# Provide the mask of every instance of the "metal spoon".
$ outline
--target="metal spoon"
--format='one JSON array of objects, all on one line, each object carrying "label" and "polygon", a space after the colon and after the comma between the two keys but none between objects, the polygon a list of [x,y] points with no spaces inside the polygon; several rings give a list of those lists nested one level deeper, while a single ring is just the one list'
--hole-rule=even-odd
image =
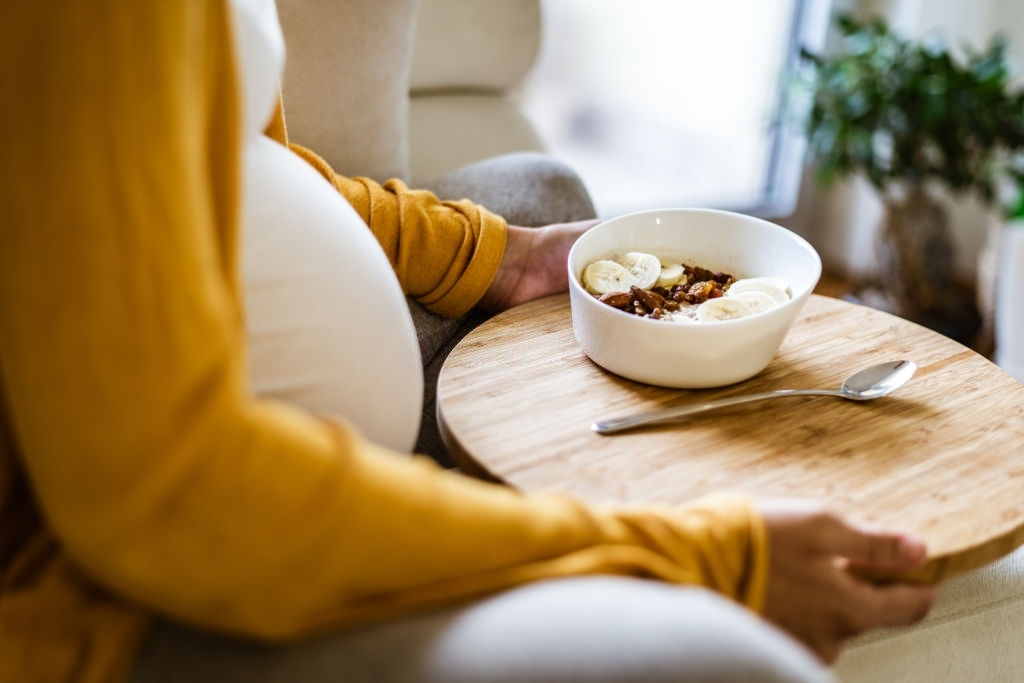
[{"label": "metal spoon", "polygon": [[690,406],[670,408],[619,418],[596,422],[591,425],[592,430],[601,434],[612,434],[646,425],[670,423],[678,419],[718,408],[779,397],[822,395],[839,397],[857,401],[864,401],[883,397],[898,389],[911,379],[917,368],[914,362],[906,360],[886,362],[860,370],[846,379],[838,390],[783,390],[729,397]]}]

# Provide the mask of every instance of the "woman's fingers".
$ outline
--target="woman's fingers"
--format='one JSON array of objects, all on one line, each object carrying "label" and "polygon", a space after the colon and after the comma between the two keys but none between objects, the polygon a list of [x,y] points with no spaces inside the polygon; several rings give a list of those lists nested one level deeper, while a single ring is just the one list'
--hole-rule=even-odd
[{"label": "woman's fingers", "polygon": [[911,569],[921,565],[927,560],[927,549],[924,542],[907,534],[860,523],[856,524],[844,520],[815,501],[779,499],[762,502],[761,511],[771,519],[771,525],[777,531],[781,532],[790,527],[799,528],[799,533],[792,537],[785,535],[785,540],[795,540],[804,546],[803,550],[810,553],[824,553],[844,558],[854,567],[884,571],[895,571]]},{"label": "woman's fingers", "polygon": [[802,641],[824,661],[833,662],[846,639],[875,628],[907,625],[922,619],[938,595],[935,587],[897,583],[878,585],[849,571],[854,567],[869,568],[876,571],[895,571],[911,569],[926,562],[927,554],[923,543],[904,534],[849,524],[817,504],[801,501],[769,501],[761,505],[769,536],[771,562],[764,615]]},{"label": "woman's fingers", "polygon": [[869,584],[870,590],[873,594],[867,602],[867,608],[871,613],[868,617],[868,628],[893,627],[910,625],[924,618],[937,598],[939,591],[938,587],[906,584],[874,585]]},{"label": "woman's fingers", "polygon": [[902,533],[873,528],[865,525],[855,525],[844,521],[837,516],[826,513],[823,522],[823,550],[848,559],[851,567],[881,571],[897,571],[911,569],[922,565],[927,559],[927,550],[923,541]]}]

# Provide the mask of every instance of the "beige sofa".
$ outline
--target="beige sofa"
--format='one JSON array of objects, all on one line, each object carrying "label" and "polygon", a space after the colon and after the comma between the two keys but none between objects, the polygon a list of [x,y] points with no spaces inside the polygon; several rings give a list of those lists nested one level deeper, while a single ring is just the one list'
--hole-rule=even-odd
[{"label": "beige sofa", "polygon": [[377,0],[277,0],[287,45],[287,62],[284,89],[290,137],[320,152],[341,173],[368,175],[378,180],[397,177],[419,186],[461,166],[509,152],[543,150],[536,132],[514,100],[515,89],[533,65],[540,39],[540,9],[538,0]]},{"label": "beige sofa", "polygon": [[[323,153],[339,171],[382,179],[399,176],[415,185],[427,184],[448,171],[485,158],[509,152],[543,149],[536,133],[515,102],[515,89],[533,65],[541,35],[540,0],[277,0],[289,52],[284,89],[291,137]],[[836,668],[842,682],[1024,681],[1024,550],[992,565],[947,583],[939,603],[924,622],[912,628],[868,634],[851,644]]]}]

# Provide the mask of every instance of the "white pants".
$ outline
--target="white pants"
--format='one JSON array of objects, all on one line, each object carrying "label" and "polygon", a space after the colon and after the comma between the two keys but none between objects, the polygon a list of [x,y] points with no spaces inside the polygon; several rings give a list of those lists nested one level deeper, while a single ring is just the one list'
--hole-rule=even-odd
[{"label": "white pants", "polygon": [[552,682],[605,683],[651,683],[697,681],[786,683],[834,680],[831,674],[800,645],[744,609],[709,591],[617,577],[587,577],[539,582],[468,604],[285,646],[266,647],[210,636],[162,622],[145,644],[130,681],[134,683],[365,683],[533,683]]}]

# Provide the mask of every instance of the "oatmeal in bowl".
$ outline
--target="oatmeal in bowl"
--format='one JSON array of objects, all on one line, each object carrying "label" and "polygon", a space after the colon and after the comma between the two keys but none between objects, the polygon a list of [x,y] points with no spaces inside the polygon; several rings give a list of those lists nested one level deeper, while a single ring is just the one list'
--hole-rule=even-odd
[{"label": "oatmeal in bowl", "polygon": [[[733,275],[675,261],[671,259],[662,260],[653,255],[640,252],[630,252],[616,259],[600,259],[588,265],[582,272],[581,281],[585,289],[604,303],[639,316],[675,322],[714,322],[744,317],[767,311],[790,300],[791,296],[788,282],[780,278],[762,277],[737,280]],[[635,264],[643,264],[639,269]]]}]

